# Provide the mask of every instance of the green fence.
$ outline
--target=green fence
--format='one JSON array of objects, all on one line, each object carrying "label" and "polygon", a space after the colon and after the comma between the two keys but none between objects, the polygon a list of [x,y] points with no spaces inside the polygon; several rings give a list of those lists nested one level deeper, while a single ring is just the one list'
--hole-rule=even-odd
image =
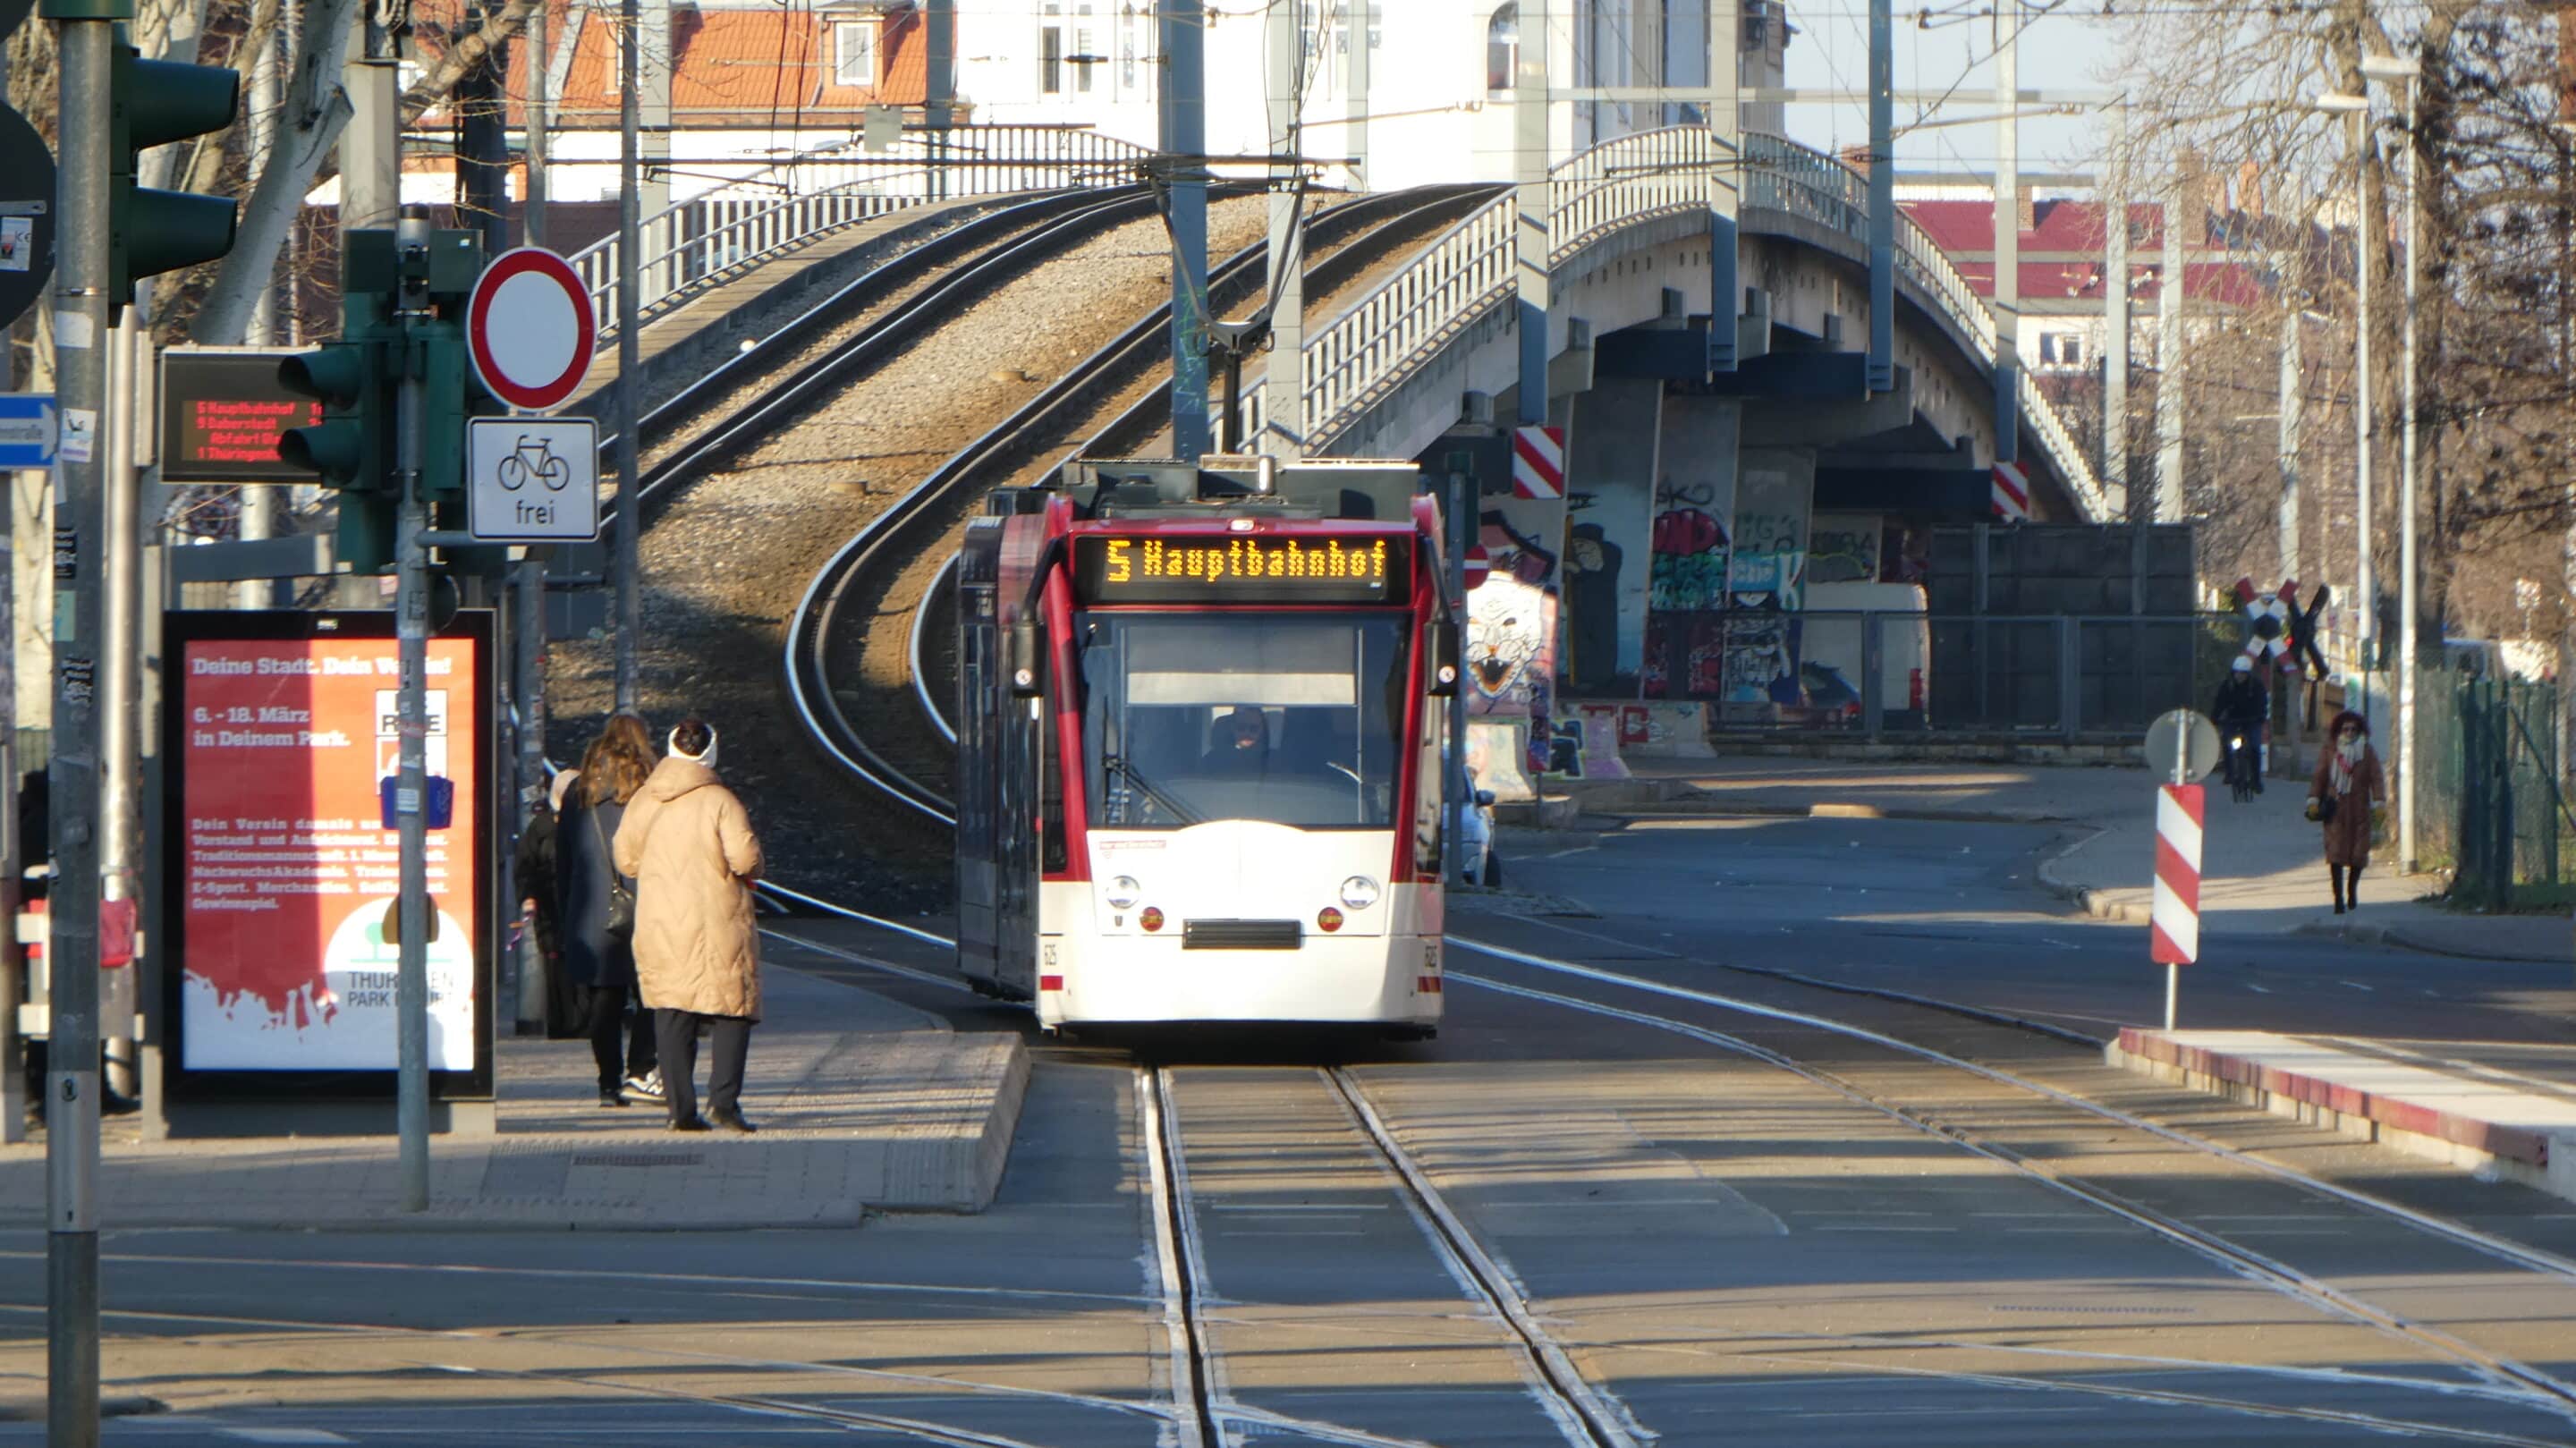
[{"label": "green fence", "polygon": [[2576,822],[2559,787],[2558,693],[2554,685],[2429,672],[2417,718],[2418,749],[2427,771],[2418,784],[2418,842],[2423,864],[2454,870],[2453,899],[2476,908],[2496,911],[2555,900],[2576,876]]}]

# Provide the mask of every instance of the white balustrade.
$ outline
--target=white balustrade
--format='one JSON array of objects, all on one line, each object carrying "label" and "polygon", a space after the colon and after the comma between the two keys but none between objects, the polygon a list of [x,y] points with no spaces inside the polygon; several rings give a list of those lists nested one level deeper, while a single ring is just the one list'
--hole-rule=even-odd
[{"label": "white balustrade", "polygon": [[[899,151],[882,156],[867,154],[855,143],[818,150],[733,180],[643,219],[639,293],[647,320],[764,261],[881,215],[943,199],[1118,184],[1132,181],[1148,149],[1080,127],[1009,125],[956,127],[945,132],[909,132]],[[614,233],[568,258],[590,292],[601,339],[613,337],[618,320],[621,239]]]},{"label": "white balustrade", "polygon": [[[1319,439],[1336,434],[1511,292],[1517,202],[1507,193],[1458,223],[1334,322],[1307,338],[1307,414]],[[1687,214],[1707,207],[1707,172],[1725,153],[1703,127],[1681,126],[1636,133],[1606,142],[1550,170],[1550,265],[1559,267],[1600,237],[1661,216]],[[1785,213],[1868,243],[1866,178],[1829,156],[1777,136],[1746,136],[1741,194],[1746,208]],[[1993,364],[1996,334],[1991,310],[1928,234],[1900,211],[1895,261],[1902,274],[1971,339],[1982,361]],[[2045,394],[2024,371],[2018,389],[2022,412],[2088,521],[2107,521],[2111,512],[2093,469]]]}]

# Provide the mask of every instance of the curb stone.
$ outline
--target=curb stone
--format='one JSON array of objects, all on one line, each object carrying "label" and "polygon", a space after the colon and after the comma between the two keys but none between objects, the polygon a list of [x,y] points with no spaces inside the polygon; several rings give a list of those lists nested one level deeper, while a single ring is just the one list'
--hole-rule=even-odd
[{"label": "curb stone", "polygon": [[2568,958],[2564,953],[2541,954],[2493,949],[2476,950],[2433,942],[2411,932],[2404,925],[2327,920],[2306,922],[2297,927],[2297,934],[2340,939],[2457,959],[2549,964],[2564,964]]}]

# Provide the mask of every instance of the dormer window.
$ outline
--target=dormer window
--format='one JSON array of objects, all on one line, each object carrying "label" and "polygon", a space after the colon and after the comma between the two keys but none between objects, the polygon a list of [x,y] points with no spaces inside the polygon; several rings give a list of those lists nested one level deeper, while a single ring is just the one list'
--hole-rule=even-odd
[{"label": "dormer window", "polygon": [[877,21],[870,20],[836,24],[833,28],[835,75],[836,84],[845,87],[872,88],[877,82],[876,62],[878,34]]}]

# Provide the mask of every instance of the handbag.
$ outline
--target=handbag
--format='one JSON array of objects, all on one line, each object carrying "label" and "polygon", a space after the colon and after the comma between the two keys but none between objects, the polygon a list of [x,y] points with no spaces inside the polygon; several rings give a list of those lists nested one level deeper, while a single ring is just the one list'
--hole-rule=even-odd
[{"label": "handbag", "polygon": [[2323,824],[2331,823],[2339,803],[2336,797],[2329,795],[2311,797],[2308,806],[2307,815],[2310,820]]},{"label": "handbag", "polygon": [[613,853],[593,806],[587,813],[589,824],[605,860],[610,864],[609,909],[604,931],[612,940],[620,944],[630,943],[635,929],[635,896],[615,867]]}]

